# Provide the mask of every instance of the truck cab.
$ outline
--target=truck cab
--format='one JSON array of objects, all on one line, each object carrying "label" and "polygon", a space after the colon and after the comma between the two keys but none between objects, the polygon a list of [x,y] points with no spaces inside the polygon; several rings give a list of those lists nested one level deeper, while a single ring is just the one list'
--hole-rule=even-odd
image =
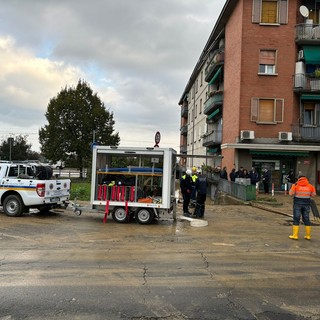
[{"label": "truck cab", "polygon": [[41,211],[47,211],[52,208],[61,205],[66,206],[69,200],[71,188],[71,183],[70,179],[52,179],[52,169],[48,166],[43,165],[40,163],[31,163],[21,161],[23,162],[0,162],[0,203],[6,215],[14,217],[22,215],[24,212],[28,212],[30,208],[35,208]]}]

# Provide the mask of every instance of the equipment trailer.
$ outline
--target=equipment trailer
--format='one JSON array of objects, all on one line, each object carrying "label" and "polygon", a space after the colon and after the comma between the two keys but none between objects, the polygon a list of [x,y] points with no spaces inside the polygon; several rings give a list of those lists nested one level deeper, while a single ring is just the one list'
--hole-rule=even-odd
[{"label": "equipment trailer", "polygon": [[176,151],[170,148],[139,148],[103,146],[95,145],[93,149],[91,196],[90,202],[91,209],[104,210],[105,214],[104,222],[111,213],[114,220],[120,223],[129,222],[134,218],[141,224],[149,224],[162,213],[172,212],[174,220],[176,216],[175,181],[176,159]]}]

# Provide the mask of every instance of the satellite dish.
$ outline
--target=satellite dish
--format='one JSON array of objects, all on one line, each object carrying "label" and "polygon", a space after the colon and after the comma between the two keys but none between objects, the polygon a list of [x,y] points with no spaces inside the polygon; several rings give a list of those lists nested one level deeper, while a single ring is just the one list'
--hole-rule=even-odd
[{"label": "satellite dish", "polygon": [[307,7],[302,5],[303,6],[300,6],[299,10],[301,15],[306,18],[309,16],[309,11]]}]

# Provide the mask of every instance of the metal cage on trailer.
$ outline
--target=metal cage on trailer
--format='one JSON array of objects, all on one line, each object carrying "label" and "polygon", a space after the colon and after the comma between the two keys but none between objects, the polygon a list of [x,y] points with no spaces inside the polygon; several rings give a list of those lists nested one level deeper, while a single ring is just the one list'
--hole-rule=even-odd
[{"label": "metal cage on trailer", "polygon": [[150,224],[155,218],[159,218],[162,213],[172,213],[175,220],[176,216],[175,181],[176,171],[176,151],[170,148],[151,148],[115,147],[94,145],[93,150],[91,196],[90,202],[91,208],[105,212],[104,222],[110,213],[114,220],[120,223],[127,222],[135,219],[142,224]]}]

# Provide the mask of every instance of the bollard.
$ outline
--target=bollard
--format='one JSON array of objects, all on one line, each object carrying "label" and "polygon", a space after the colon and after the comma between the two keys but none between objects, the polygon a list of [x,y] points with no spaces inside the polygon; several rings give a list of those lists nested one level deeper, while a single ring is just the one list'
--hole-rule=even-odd
[{"label": "bollard", "polygon": [[284,187],[284,194],[287,195],[287,184],[285,184]]}]

